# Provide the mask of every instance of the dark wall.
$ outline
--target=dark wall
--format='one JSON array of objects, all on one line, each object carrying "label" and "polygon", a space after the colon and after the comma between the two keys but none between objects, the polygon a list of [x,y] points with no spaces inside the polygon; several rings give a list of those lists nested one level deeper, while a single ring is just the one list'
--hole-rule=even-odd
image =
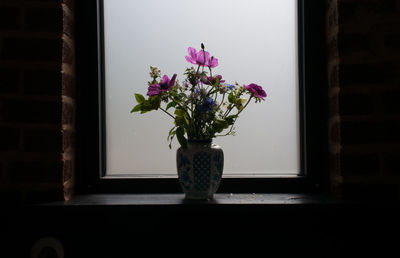
[{"label": "dark wall", "polygon": [[[65,140],[62,133],[62,112],[73,112],[74,106],[62,104],[62,40],[63,16],[61,0],[2,0],[0,4],[0,192],[3,199],[11,200],[62,199],[63,165],[62,156]],[[398,101],[400,91],[400,0],[339,0],[339,37],[338,41],[340,62],[339,77],[341,86],[339,95],[341,128],[341,167],[344,184],[344,194],[348,196],[367,197],[398,196],[400,181],[400,107]]]},{"label": "dark wall", "polygon": [[344,182],[344,195],[370,198],[394,196],[399,196],[400,170],[400,74],[400,0],[370,0],[366,1],[348,0],[340,0],[339,5],[339,38],[338,42],[340,61],[339,79],[341,88],[339,98],[340,105],[342,150],[341,151],[341,170]]},{"label": "dark wall", "polygon": [[[151,207],[137,211],[127,206],[99,208],[85,207],[76,209],[24,207],[20,209],[7,209],[0,213],[0,220],[6,223],[5,231],[0,231],[0,243],[13,243],[5,248],[0,244],[0,257],[7,249],[14,253],[13,257],[26,257],[34,241],[43,236],[53,236],[61,240],[71,257],[111,256],[115,253],[131,253],[138,249],[164,251],[173,246],[175,250],[168,250],[175,254],[182,245],[189,245],[191,255],[200,246],[191,240],[204,241],[202,237],[210,234],[214,244],[229,240],[217,253],[254,250],[268,253],[279,251],[296,255],[303,253],[310,257],[339,257],[350,252],[354,257],[373,253],[378,257],[389,250],[396,251],[397,238],[392,236],[398,232],[398,211],[394,212],[391,202],[383,208],[375,203],[371,207],[354,211],[352,206],[303,209],[301,206],[280,208],[267,207],[263,210],[255,206],[250,208],[243,206],[228,208],[222,206],[182,206],[177,207],[163,206],[155,210]],[[62,119],[62,113],[73,113],[75,108],[70,98],[75,94],[63,86],[65,75],[63,65],[63,13],[61,3],[73,1],[49,0],[1,0],[0,5],[0,202],[43,201],[63,198],[63,182],[68,174],[64,172],[74,166],[67,160],[66,149],[73,150],[73,130],[62,133],[66,125],[74,122]],[[339,36],[338,40],[340,64],[339,70],[340,90],[339,96],[341,152],[341,171],[344,183],[343,192],[345,197],[389,199],[399,197],[400,173],[400,107],[398,100],[400,93],[400,0],[339,0]],[[200,233],[193,239],[187,237],[187,228]],[[161,249],[151,244],[154,239],[164,244]],[[112,245],[101,245],[105,239],[109,239]],[[134,217],[142,223],[138,225],[131,222]],[[172,236],[174,232],[179,232],[181,237]]]},{"label": "dark wall", "polygon": [[0,5],[0,193],[1,199],[12,200],[45,200],[62,198],[62,167],[61,156],[62,148],[61,115],[62,107],[61,103],[62,79],[61,69],[62,63],[62,41],[63,15],[60,1],[54,0],[1,0]]}]

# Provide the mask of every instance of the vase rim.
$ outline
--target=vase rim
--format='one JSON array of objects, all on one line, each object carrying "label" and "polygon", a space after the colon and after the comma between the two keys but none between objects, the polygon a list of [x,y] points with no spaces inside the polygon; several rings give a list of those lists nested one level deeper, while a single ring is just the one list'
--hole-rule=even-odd
[{"label": "vase rim", "polygon": [[212,142],[212,138],[208,138],[204,139],[188,139],[188,143],[210,143]]}]

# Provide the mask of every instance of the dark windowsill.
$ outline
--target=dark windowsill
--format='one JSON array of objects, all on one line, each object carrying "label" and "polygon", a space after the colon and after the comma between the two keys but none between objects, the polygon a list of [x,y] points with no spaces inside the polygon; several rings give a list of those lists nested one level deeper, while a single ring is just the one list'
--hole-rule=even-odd
[{"label": "dark windowsill", "polygon": [[212,200],[186,200],[183,193],[176,193],[160,194],[156,194],[90,194],[78,195],[69,201],[60,201],[38,204],[33,206],[60,207],[103,208],[122,207],[125,209],[133,208],[134,209],[141,207],[159,207],[163,206],[174,207],[207,207],[219,209],[221,207],[229,208],[230,207],[238,207],[245,209],[247,207],[268,208],[266,209],[274,208],[299,208],[322,209],[326,208],[330,209],[341,208],[368,208],[400,208],[400,203],[391,199],[354,199],[350,200],[336,199],[323,194],[309,193],[217,193]]},{"label": "dark windowsill", "polygon": [[328,205],[343,204],[347,202],[332,199],[320,194],[300,194],[296,193],[292,194],[282,193],[275,193],[257,194],[253,193],[233,194],[220,193],[214,195],[214,199],[210,200],[188,200],[184,198],[184,194],[91,194],[75,196],[72,200],[63,202],[52,202],[43,205],[48,206],[154,206],[171,205],[175,206],[190,205],[211,205],[215,206],[222,205],[246,205],[269,206],[313,205]]},{"label": "dark windowsill", "polygon": [[75,196],[71,201],[62,201],[8,208],[0,216],[1,221],[6,221],[5,227],[0,234],[8,241],[7,248],[20,251],[23,255],[17,257],[28,257],[32,243],[43,236],[53,236],[63,242],[69,257],[125,257],[133,252],[137,253],[163,250],[187,247],[190,251],[207,250],[209,256],[209,248],[202,248],[210,243],[230,243],[215,249],[224,253],[230,252],[237,255],[237,247],[246,252],[269,253],[265,256],[277,257],[273,253],[277,251],[285,257],[319,255],[315,257],[326,257],[326,252],[338,251],[333,257],[342,257],[342,253],[350,253],[357,257],[361,255],[359,250],[365,250],[364,254],[369,254],[369,247],[373,247],[381,254],[382,249],[395,251],[397,239],[392,237],[400,231],[399,215],[400,217],[399,203],[378,200],[372,201],[352,201],[336,200],[320,194],[276,193],[239,194],[219,193],[211,201],[186,201],[183,194],[95,194]]}]

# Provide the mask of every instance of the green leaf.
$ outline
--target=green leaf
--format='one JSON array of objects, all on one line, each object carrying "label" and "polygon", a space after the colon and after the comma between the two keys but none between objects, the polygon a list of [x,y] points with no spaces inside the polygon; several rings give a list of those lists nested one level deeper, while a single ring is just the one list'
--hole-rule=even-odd
[{"label": "green leaf", "polygon": [[135,94],[136,101],[140,104],[144,102],[145,100],[144,96],[140,94],[135,93],[134,96]]},{"label": "green leaf", "polygon": [[166,109],[167,110],[172,107],[174,107],[178,104],[175,102],[171,102],[167,104]]},{"label": "green leaf", "polygon": [[183,110],[179,108],[177,108],[174,113],[176,115],[180,117],[183,117],[185,113],[184,110]]},{"label": "green leaf", "polygon": [[144,102],[140,104],[141,106],[141,110],[142,112],[140,113],[145,113],[153,110],[153,108],[149,100],[145,100]]},{"label": "green leaf", "polygon": [[229,123],[225,120],[216,120],[213,125],[215,131],[218,133],[222,132],[223,130],[228,128],[229,127]]},{"label": "green leaf", "polygon": [[150,105],[153,111],[154,110],[158,110],[159,106],[160,108],[161,102],[161,97],[159,96],[154,96],[149,98]]},{"label": "green leaf", "polygon": [[141,111],[142,105],[143,104],[137,104],[131,111],[130,113]]},{"label": "green leaf", "polygon": [[237,97],[232,93],[234,92],[230,92],[230,94],[228,96],[228,101],[233,104],[236,104],[237,100]]},{"label": "green leaf", "polygon": [[186,148],[187,146],[187,140],[184,135],[185,133],[185,131],[183,127],[178,127],[176,131],[176,134],[178,141],[183,148]]},{"label": "green leaf", "polygon": [[176,116],[175,119],[175,125],[178,127],[183,126],[185,125],[185,121],[183,117],[181,116]]},{"label": "green leaf", "polygon": [[236,115],[231,115],[227,117],[226,116],[225,121],[230,125],[232,125],[235,121],[238,116]]},{"label": "green leaf", "polygon": [[177,128],[175,126],[171,128],[168,135],[167,140],[168,141],[170,137],[174,135],[176,131],[173,129]]},{"label": "green leaf", "polygon": [[188,128],[190,123],[190,118],[188,114],[186,113],[184,114],[184,118],[186,125],[187,129]]}]

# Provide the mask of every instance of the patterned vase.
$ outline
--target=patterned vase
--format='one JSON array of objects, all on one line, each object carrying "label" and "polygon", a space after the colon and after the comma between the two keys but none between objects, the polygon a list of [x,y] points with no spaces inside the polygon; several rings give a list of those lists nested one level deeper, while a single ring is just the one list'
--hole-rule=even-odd
[{"label": "patterned vase", "polygon": [[179,181],[182,189],[187,199],[212,199],[219,185],[223,171],[224,158],[222,148],[212,143],[211,139],[207,140],[189,140],[187,148],[180,147],[177,151],[177,168]]}]

